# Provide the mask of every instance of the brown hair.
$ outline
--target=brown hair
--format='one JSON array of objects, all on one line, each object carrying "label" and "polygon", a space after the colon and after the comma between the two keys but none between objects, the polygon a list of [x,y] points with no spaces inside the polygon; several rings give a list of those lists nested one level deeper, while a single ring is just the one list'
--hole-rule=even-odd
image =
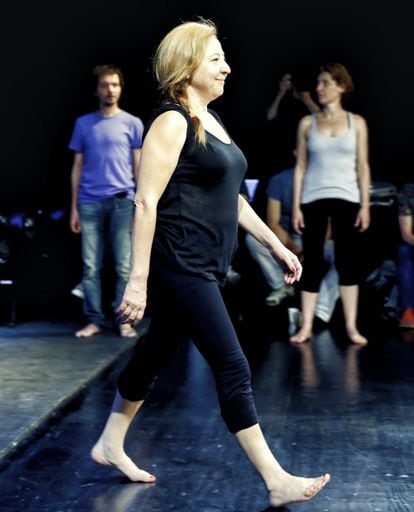
[{"label": "brown hair", "polygon": [[345,66],[339,63],[327,63],[320,66],[320,72],[326,72],[330,74],[335,82],[339,85],[345,88],[342,98],[345,99],[349,97],[354,90],[354,86],[352,78]]},{"label": "brown hair", "polygon": [[98,65],[94,67],[93,71],[93,75],[97,77],[98,80],[100,80],[102,76],[109,75],[118,75],[121,87],[123,88],[124,86],[124,78],[121,69],[111,64],[106,64],[104,65]]},{"label": "brown hair", "polygon": [[[213,21],[201,18],[196,22],[185,22],[172,29],[161,41],[154,56],[153,66],[159,89],[164,96],[181,105],[190,113],[186,91],[186,85],[189,79],[198,67],[204,57],[207,45],[210,39],[217,36],[217,28]],[[206,135],[200,121],[197,117],[192,117],[195,129],[197,142],[205,146]]]}]

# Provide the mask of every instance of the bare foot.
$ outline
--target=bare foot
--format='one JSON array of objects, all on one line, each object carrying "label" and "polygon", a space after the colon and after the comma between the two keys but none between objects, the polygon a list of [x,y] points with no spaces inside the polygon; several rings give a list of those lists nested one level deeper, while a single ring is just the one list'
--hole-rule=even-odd
[{"label": "bare foot", "polygon": [[366,345],[368,342],[367,338],[366,338],[359,333],[359,332],[355,330],[356,331],[349,331],[348,333],[348,337],[352,343],[356,344],[357,345]]},{"label": "bare foot", "polygon": [[290,337],[290,341],[291,343],[300,344],[304,343],[310,340],[310,339],[312,335],[311,331],[305,327],[302,327],[297,333]]},{"label": "bare foot", "polygon": [[132,481],[137,482],[151,483],[155,482],[156,478],[155,476],[143,470],[139,469],[123,450],[116,454],[111,452],[109,448],[105,449],[102,438],[100,438],[91,451],[91,457],[97,464],[108,465],[116,468],[120,471]]},{"label": "bare foot", "polygon": [[89,323],[81,329],[75,332],[75,336],[78,337],[91,337],[101,332],[101,328],[97,325],[92,323]]},{"label": "bare foot", "polygon": [[119,333],[121,337],[126,338],[136,338],[138,335],[137,331],[129,324],[120,324],[119,327]]},{"label": "bare foot", "polygon": [[325,474],[317,478],[309,478],[297,477],[287,474],[283,480],[279,482],[277,488],[269,490],[269,499],[271,507],[281,507],[293,503],[306,501],[311,499],[330,481],[330,474]]}]

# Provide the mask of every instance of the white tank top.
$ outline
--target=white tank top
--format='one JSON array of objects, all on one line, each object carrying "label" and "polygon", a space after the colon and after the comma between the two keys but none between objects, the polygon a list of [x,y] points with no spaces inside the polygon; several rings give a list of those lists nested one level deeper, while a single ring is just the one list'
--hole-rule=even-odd
[{"label": "white tank top", "polygon": [[319,199],[341,199],[355,203],[360,203],[360,192],[357,177],[357,143],[353,115],[348,112],[348,130],[343,135],[332,137],[319,132],[316,121],[316,114],[312,115],[311,126],[307,144],[308,152],[308,164],[304,177],[301,202],[305,204]]}]

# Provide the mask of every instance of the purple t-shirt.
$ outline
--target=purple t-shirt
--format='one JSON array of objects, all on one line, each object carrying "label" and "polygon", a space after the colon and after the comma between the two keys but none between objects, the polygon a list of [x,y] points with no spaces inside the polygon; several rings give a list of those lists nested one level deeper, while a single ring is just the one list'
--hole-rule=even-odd
[{"label": "purple t-shirt", "polygon": [[121,192],[125,192],[128,198],[133,199],[135,192],[135,181],[133,169],[133,150],[141,148],[142,144],[143,123],[139,118],[122,110],[113,116],[106,117],[96,112],[90,113],[77,118],[69,145],[70,149],[83,155],[83,162],[78,199],[79,203],[88,203],[103,200]]}]

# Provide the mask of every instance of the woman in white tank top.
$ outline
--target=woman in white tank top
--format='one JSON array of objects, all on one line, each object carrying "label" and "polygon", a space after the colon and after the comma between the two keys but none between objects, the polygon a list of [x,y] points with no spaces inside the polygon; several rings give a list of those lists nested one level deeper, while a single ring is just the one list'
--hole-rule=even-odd
[{"label": "woman in white tank top", "polygon": [[302,306],[302,325],[299,331],[290,338],[292,343],[302,343],[310,340],[320,280],[323,273],[323,244],[327,226],[330,221],[335,245],[335,259],[340,279],[340,295],[342,300],[347,336],[352,343],[364,345],[368,340],[358,332],[357,325],[358,293],[358,233],[366,230],[370,223],[369,201],[370,171],[368,160],[368,132],[365,120],[361,116],[345,111],[341,102],[353,89],[352,78],[342,64],[331,63],[320,67],[316,90],[321,109],[319,113],[306,116],[300,121],[298,129],[298,152],[294,177],[293,228],[304,237],[304,272],[301,296]]}]

